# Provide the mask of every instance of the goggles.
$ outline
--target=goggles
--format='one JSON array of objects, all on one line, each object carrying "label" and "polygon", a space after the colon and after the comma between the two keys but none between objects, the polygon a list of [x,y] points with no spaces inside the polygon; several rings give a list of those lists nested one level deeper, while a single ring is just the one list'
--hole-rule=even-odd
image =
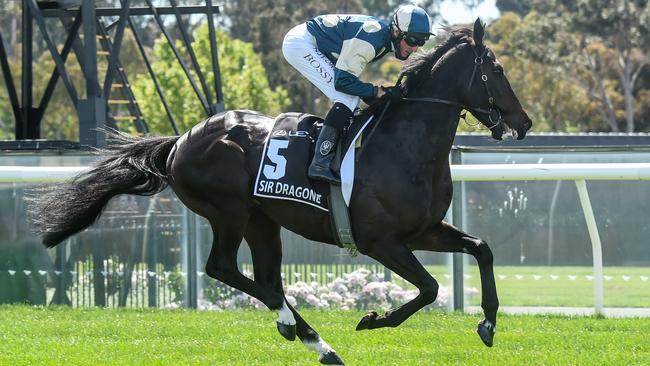
[{"label": "goggles", "polygon": [[407,34],[404,37],[404,39],[406,44],[412,47],[420,47],[424,45],[426,43],[427,39]]}]

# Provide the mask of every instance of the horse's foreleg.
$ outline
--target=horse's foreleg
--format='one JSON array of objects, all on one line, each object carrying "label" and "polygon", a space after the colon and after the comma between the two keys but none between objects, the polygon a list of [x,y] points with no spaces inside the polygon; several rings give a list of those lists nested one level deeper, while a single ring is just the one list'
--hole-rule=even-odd
[{"label": "horse's foreleg", "polygon": [[[254,267],[255,282],[267,287],[274,291],[284,294],[281,275],[281,269],[282,247],[280,237],[280,228],[263,214],[259,213],[254,213],[247,228],[245,238],[250,248]],[[307,348],[319,354],[319,360],[322,364],[331,365],[344,365],[343,361],[332,347],[327,344],[320,336],[285,299],[288,308],[292,313],[296,322],[295,333]]]},{"label": "horse's foreleg", "polygon": [[485,319],[479,323],[477,331],[482,340],[486,345],[491,347],[493,343],[493,338],[496,327],[496,317],[499,304],[494,276],[493,265],[493,254],[487,243],[481,239],[463,232],[455,227],[442,221],[424,236],[409,246],[414,250],[425,250],[441,252],[461,252],[471,254],[477,261],[479,268],[482,288],[481,295],[482,299],[481,306],[484,312]]},{"label": "horse's foreleg", "polygon": [[384,315],[380,316],[374,311],[365,316],[357,326],[356,330],[369,329],[373,329],[383,327],[395,327],[399,325],[417,311],[430,303],[434,302],[437,296],[439,286],[436,280],[430,275],[413,254],[410,249],[394,241],[384,241],[375,245],[373,249],[367,254],[378,261],[391,270],[418,288],[420,292],[418,296],[400,307],[387,311]]}]

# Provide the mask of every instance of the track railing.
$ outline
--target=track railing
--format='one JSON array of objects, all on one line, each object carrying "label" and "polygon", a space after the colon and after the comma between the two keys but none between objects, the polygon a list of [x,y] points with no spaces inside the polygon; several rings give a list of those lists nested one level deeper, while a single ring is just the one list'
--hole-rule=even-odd
[{"label": "track railing", "polygon": [[[594,279],[594,307],[597,314],[603,314],[603,271],[601,242],[586,184],[586,180],[650,180],[650,163],[570,164],[491,164],[469,165],[452,165],[451,169],[453,181],[527,181],[550,180],[569,180],[575,182],[592,244]],[[62,181],[73,177],[87,168],[82,166],[70,167],[37,167],[15,166],[0,166],[0,183],[42,183]],[[453,291],[463,291],[461,287]]]},{"label": "track railing", "polygon": [[491,164],[469,165],[453,165],[451,171],[453,181],[528,181],[551,180],[570,180],[575,182],[592,245],[594,277],[594,306],[596,314],[603,314],[603,271],[601,242],[586,184],[586,180],[650,180],[650,163],[620,163],[604,164],[600,163],[580,164],[571,163],[569,164]]}]

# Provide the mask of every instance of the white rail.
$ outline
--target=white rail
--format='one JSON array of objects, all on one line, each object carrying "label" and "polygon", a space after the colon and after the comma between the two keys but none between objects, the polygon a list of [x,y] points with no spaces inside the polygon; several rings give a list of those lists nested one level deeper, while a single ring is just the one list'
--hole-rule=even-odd
[{"label": "white rail", "polygon": [[53,167],[13,166],[0,166],[0,183],[46,183],[63,181],[73,177],[87,168],[88,167],[82,166],[58,167]]},{"label": "white rail", "polygon": [[[492,164],[470,165],[455,165],[451,167],[453,181],[515,181],[522,180],[526,181],[545,180],[573,180],[576,185],[592,244],[594,275],[594,305],[596,314],[603,314],[603,279],[602,250],[601,243],[586,184],[586,180],[650,180],[650,163],[577,164]],[[73,177],[87,168],[82,166],[68,167],[36,167],[14,166],[0,166],[0,183],[42,183],[62,181]]]},{"label": "white rail", "polygon": [[601,164],[572,164],[492,164],[470,165],[452,165],[452,178],[457,181],[504,181],[527,180],[644,180],[650,180],[650,163],[623,163]]},{"label": "white rail", "polygon": [[592,251],[594,275],[594,306],[596,314],[604,314],[603,295],[603,280],[602,247],[585,180],[650,180],[650,163],[623,163],[601,164],[573,164],[492,164],[470,165],[458,165],[452,166],[452,180],[457,181],[513,181],[522,180],[526,181],[541,180],[573,180],[576,185],[592,245]]}]

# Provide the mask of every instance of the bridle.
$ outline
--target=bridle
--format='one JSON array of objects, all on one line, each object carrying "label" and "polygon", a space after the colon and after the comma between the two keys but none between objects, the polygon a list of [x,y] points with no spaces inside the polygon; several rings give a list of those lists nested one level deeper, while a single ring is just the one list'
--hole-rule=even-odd
[{"label": "bridle", "polygon": [[[487,83],[488,78],[483,69],[484,57],[487,56],[488,48],[484,47],[483,53],[479,56],[475,47],[470,45],[471,48],[475,56],[474,65],[467,89],[470,90],[477,70],[480,70],[481,75],[481,79],[485,88],[488,100],[489,109],[486,109],[478,107],[470,107],[461,103],[438,98],[429,98],[425,97],[419,98],[405,97],[401,100],[416,102],[426,102],[439,103],[457,106],[469,111],[473,114],[476,112],[488,115],[489,121],[493,124],[490,126],[485,126],[490,130],[492,130],[500,125],[503,121],[501,110],[494,105],[494,99]],[[403,75],[402,73],[399,77],[396,85],[400,85]],[[493,118],[493,112],[496,112],[496,122]],[[465,114],[461,114],[461,118],[465,119]]]},{"label": "bridle", "polygon": [[[473,71],[468,86],[468,91],[471,87],[477,70],[481,71],[481,80],[483,81],[488,99],[489,109],[477,107],[470,107],[464,104],[439,98],[430,98],[424,97],[418,98],[408,97],[404,97],[400,100],[415,102],[423,102],[440,103],[449,105],[458,106],[469,111],[473,114],[477,112],[488,115],[489,121],[493,124],[490,126],[486,126],[489,130],[493,130],[502,124],[503,120],[502,114],[499,108],[494,105],[494,99],[487,83],[488,78],[483,69],[484,58],[487,54],[489,48],[485,47],[483,53],[479,56],[475,47],[470,45],[471,48],[475,55]],[[392,104],[390,100],[385,105],[376,122],[366,138],[366,140],[370,140],[382,119],[389,106]],[[357,161],[364,151],[367,144],[363,144],[356,155]],[[396,88],[401,85],[401,81],[405,74],[401,73],[396,83]],[[496,122],[493,120],[492,115],[495,110],[497,114]],[[459,116],[466,120],[466,116],[464,113]]]}]

